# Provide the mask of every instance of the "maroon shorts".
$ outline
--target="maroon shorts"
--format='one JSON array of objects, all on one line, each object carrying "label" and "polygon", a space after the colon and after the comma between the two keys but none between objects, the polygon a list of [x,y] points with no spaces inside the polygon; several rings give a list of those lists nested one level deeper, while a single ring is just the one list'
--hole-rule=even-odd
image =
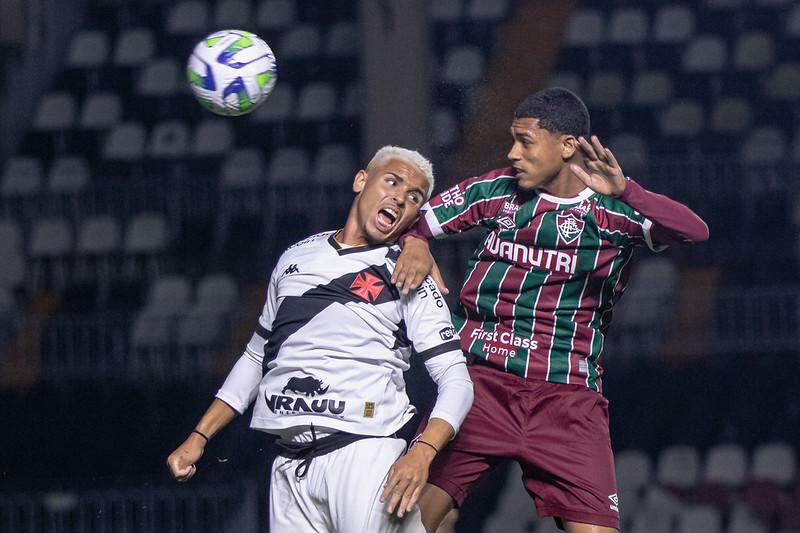
[{"label": "maroon shorts", "polygon": [[582,386],[529,380],[478,363],[469,368],[474,386],[474,403],[454,440],[441,452],[432,464],[428,481],[446,491],[459,507],[463,503],[472,485],[508,459],[517,461],[522,468],[524,486],[532,497],[539,517],[552,516],[560,525],[561,520],[610,527],[619,529],[614,461],[610,441],[608,417],[608,401],[600,394]]}]

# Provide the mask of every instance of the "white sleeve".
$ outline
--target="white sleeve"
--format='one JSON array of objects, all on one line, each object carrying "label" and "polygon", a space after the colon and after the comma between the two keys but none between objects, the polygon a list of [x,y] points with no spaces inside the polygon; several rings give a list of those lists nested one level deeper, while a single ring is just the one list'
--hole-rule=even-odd
[{"label": "white sleeve", "polygon": [[243,353],[230,372],[222,386],[217,393],[216,397],[228,404],[240,414],[244,413],[255,398],[263,375],[262,369],[265,347],[271,333],[271,329],[278,306],[277,297],[277,278],[278,266],[272,274],[267,290],[266,301],[254,332]]},{"label": "white sleeve", "polygon": [[412,342],[414,353],[423,359],[428,372],[438,388],[438,394],[431,416],[445,420],[457,432],[472,403],[473,397],[472,383],[466,368],[466,361],[461,350],[460,342],[450,319],[450,313],[442,295],[431,278],[427,276],[416,292],[403,298],[404,314],[408,338]]}]

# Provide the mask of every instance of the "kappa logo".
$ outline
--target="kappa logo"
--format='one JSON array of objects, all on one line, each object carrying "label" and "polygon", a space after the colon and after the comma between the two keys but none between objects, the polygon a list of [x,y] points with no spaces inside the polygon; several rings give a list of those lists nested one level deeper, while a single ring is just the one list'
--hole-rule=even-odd
[{"label": "kappa logo", "polygon": [[297,265],[298,264],[291,264],[284,270],[283,274],[284,276],[290,274],[299,273],[299,269]]},{"label": "kappa logo", "polygon": [[618,507],[619,503],[618,495],[615,493],[608,496],[612,503],[609,507],[610,507],[610,509],[618,513],[619,511]]},{"label": "kappa logo", "polygon": [[584,221],[577,218],[573,213],[563,215],[557,215],[556,222],[559,235],[566,244],[570,244],[578,238],[584,229],[585,223]]},{"label": "kappa logo", "polygon": [[371,303],[376,301],[385,287],[384,282],[376,276],[368,272],[360,272],[349,287],[352,293]]}]

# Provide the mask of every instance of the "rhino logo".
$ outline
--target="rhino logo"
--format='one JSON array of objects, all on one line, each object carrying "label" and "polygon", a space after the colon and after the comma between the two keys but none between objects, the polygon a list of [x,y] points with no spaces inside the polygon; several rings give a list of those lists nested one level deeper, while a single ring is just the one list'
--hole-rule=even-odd
[{"label": "rhino logo", "polygon": [[303,377],[304,378],[291,377],[281,392],[281,394],[285,394],[287,390],[297,394],[304,394],[306,397],[325,394],[329,388],[329,385],[322,389],[323,382],[311,376]]}]

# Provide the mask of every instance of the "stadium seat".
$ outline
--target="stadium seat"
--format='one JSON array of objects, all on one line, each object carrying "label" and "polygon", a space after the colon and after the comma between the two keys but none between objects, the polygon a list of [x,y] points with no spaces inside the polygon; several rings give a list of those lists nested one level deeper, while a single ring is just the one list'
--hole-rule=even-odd
[{"label": "stadium seat", "polygon": [[42,180],[42,165],[39,159],[32,157],[13,157],[7,161],[3,174],[1,190],[3,196],[30,196],[36,194],[41,190]]},{"label": "stadium seat", "polygon": [[285,33],[281,42],[280,53],[284,59],[310,58],[318,54],[320,50],[321,42],[319,28],[313,25],[296,25]]},{"label": "stadium seat", "polygon": [[267,175],[270,183],[284,185],[292,184],[306,177],[309,173],[309,158],[308,153],[304,149],[297,147],[288,147],[278,149],[270,162]]},{"label": "stadium seat", "polygon": [[763,127],[751,131],[745,139],[741,148],[741,158],[745,163],[754,164],[763,164],[777,161],[781,159],[785,156],[787,148],[787,143],[785,135],[780,129],[771,127]]},{"label": "stadium seat", "polygon": [[325,45],[324,51],[326,55],[334,57],[353,57],[357,55],[359,51],[360,41],[360,33],[355,23],[342,21],[333,24],[326,34]]},{"label": "stadium seat", "polygon": [[635,449],[628,449],[616,454],[615,459],[618,487],[619,489],[623,487],[627,490],[637,491],[643,489],[649,484],[652,473],[652,465],[649,456],[643,451]]},{"label": "stadium seat", "polygon": [[189,348],[208,348],[218,343],[222,336],[222,320],[219,313],[216,313],[209,310],[191,310],[183,316],[180,319],[177,331],[177,340],[178,346],[185,350]]},{"label": "stadium seat", "polygon": [[441,71],[442,81],[457,85],[468,86],[477,83],[483,75],[484,69],[484,58],[482,52],[476,47],[470,46],[454,47],[448,51],[444,59],[444,64]]},{"label": "stadium seat", "polygon": [[495,23],[505,18],[508,12],[508,0],[470,0],[466,9],[466,18],[474,21],[483,22],[490,22]]},{"label": "stadium seat", "polygon": [[128,254],[156,254],[161,252],[165,249],[167,242],[167,226],[163,215],[156,213],[143,213],[135,216],[128,224],[125,235],[124,251]]},{"label": "stadium seat", "polygon": [[434,22],[453,22],[457,21],[461,18],[463,11],[463,5],[462,0],[438,0],[438,1],[428,3],[429,9],[429,14]]},{"label": "stadium seat", "polygon": [[62,92],[48,94],[41,100],[35,117],[33,123],[36,129],[44,131],[62,130],[70,128],[75,121],[76,109],[75,101],[72,95]]},{"label": "stadium seat", "polygon": [[66,62],[66,66],[72,68],[90,68],[99,66],[105,63],[109,54],[109,42],[108,37],[105,32],[97,30],[92,31],[84,31],[77,34],[73,39],[68,50]]},{"label": "stadium seat", "polygon": [[78,253],[88,255],[101,255],[113,253],[120,249],[120,229],[116,220],[109,216],[99,216],[89,218],[82,223],[79,230],[77,246]]},{"label": "stadium seat", "polygon": [[263,154],[260,150],[252,148],[234,150],[223,163],[221,174],[223,187],[227,189],[232,189],[252,187],[256,186],[263,181],[264,175],[264,159]]},{"label": "stadium seat", "polygon": [[756,71],[763,70],[772,66],[775,58],[774,41],[769,33],[758,31],[748,33],[739,37],[734,45],[733,62],[734,67],[738,70],[751,71]]},{"label": "stadium seat", "polygon": [[147,63],[141,72],[137,86],[137,92],[142,95],[149,96],[166,96],[174,94],[178,91],[178,81],[180,69],[177,62],[174,58],[161,58]]},{"label": "stadium seat", "polygon": [[619,8],[612,15],[609,22],[608,37],[609,42],[616,44],[634,45],[642,43],[647,39],[648,33],[648,21],[646,13],[640,8]]},{"label": "stadium seat", "polygon": [[721,70],[726,66],[727,58],[727,51],[725,43],[723,39],[716,35],[703,35],[695,38],[688,45],[683,56],[683,69],[688,72],[717,72]]},{"label": "stadium seat", "polygon": [[118,66],[128,67],[141,65],[152,58],[156,50],[156,45],[154,36],[152,30],[145,28],[131,28],[123,31],[117,38],[113,60],[113,63]]},{"label": "stadium seat", "polygon": [[743,6],[751,0],[706,0],[706,3],[709,7],[721,9],[729,9],[738,7]]},{"label": "stadium seat", "polygon": [[743,98],[733,97],[735,98],[725,98],[715,102],[711,112],[710,129],[713,132],[725,134],[736,134],[741,133],[749,127],[752,122],[752,109],[748,101]]},{"label": "stadium seat", "polygon": [[196,302],[194,306],[195,310],[202,310],[211,311],[219,313],[226,313],[232,311],[236,306],[238,300],[239,294],[238,288],[234,279],[229,274],[221,273],[209,274],[203,277],[198,284]]},{"label": "stadium seat", "polygon": [[431,132],[433,145],[438,148],[443,149],[448,149],[454,146],[458,139],[459,129],[459,123],[451,109],[444,107],[438,107],[433,112],[431,116]]},{"label": "stadium seat", "polygon": [[311,176],[312,180],[317,183],[340,185],[344,184],[348,178],[352,179],[358,169],[357,163],[349,146],[342,144],[323,145],[318,151]]},{"label": "stadium seat", "polygon": [[771,71],[764,83],[763,90],[765,95],[773,99],[778,100],[794,101],[800,98],[800,63],[785,63],[778,66]]},{"label": "stadium seat", "polygon": [[617,72],[601,72],[591,77],[588,83],[587,96],[587,100],[590,106],[605,108],[613,108],[624,102],[626,85],[623,77]]},{"label": "stadium seat", "polygon": [[583,81],[580,75],[574,72],[560,71],[552,74],[549,79],[548,86],[553,87],[563,87],[573,92],[578,95],[583,96]]},{"label": "stadium seat", "polygon": [[80,119],[80,127],[87,129],[104,129],[115,125],[121,121],[122,117],[122,104],[118,95],[111,92],[92,92],[87,97],[84,103]]},{"label": "stadium seat", "polygon": [[234,130],[229,120],[221,119],[204,119],[197,127],[194,133],[194,140],[192,148],[192,153],[197,156],[223,156],[235,143]]},{"label": "stadium seat", "polygon": [[698,134],[704,125],[703,110],[697,102],[692,100],[685,99],[674,101],[660,116],[660,127],[663,134],[670,136],[693,136]]},{"label": "stadium seat", "polygon": [[[482,533],[518,533],[533,531],[533,527],[539,520],[531,503],[530,496],[521,481],[522,472],[518,464],[514,463],[509,465],[502,488],[492,513],[488,518],[481,529]],[[503,472],[503,468],[495,470],[496,475]]]},{"label": "stadium seat", "polygon": [[153,316],[144,311],[137,316],[131,329],[131,342],[134,350],[166,348],[173,338],[171,322],[158,316]]},{"label": "stadium seat", "polygon": [[252,17],[251,8],[249,0],[219,0],[216,4],[214,12],[214,23],[216,27],[221,29],[228,28],[245,28],[251,25]]},{"label": "stadium seat", "polygon": [[633,78],[631,93],[631,103],[635,105],[648,106],[663,104],[667,102],[672,96],[672,77],[664,71],[641,71]]},{"label": "stadium seat", "polygon": [[767,529],[749,510],[747,506],[743,504],[738,504],[730,513],[727,533],[768,533]]},{"label": "stadium seat", "polygon": [[658,43],[680,43],[685,41],[694,35],[695,25],[695,15],[689,8],[684,5],[668,5],[660,7],[655,16],[652,32],[654,41]]},{"label": "stadium seat", "polygon": [[302,88],[299,96],[298,103],[297,118],[301,120],[312,121],[323,121],[329,119],[334,116],[337,104],[337,96],[335,90],[331,84],[323,82],[314,82]]},{"label": "stadium seat", "polygon": [[174,274],[163,276],[155,280],[149,288],[144,311],[147,315],[165,317],[183,314],[190,307],[191,288],[190,284],[186,277],[181,275]]},{"label": "stadium seat", "polygon": [[107,135],[103,153],[103,157],[109,160],[119,160],[130,161],[138,159],[142,156],[144,150],[146,134],[144,127],[140,122],[124,122],[114,127]]},{"label": "stadium seat", "polygon": [[604,21],[600,12],[590,9],[582,9],[573,13],[569,21],[566,32],[565,45],[573,47],[588,47],[600,45],[604,41],[605,33]]},{"label": "stadium seat", "polygon": [[696,448],[689,446],[674,446],[663,449],[659,454],[657,470],[657,480],[662,486],[681,490],[690,489],[696,487],[699,470],[699,461],[698,452]]},{"label": "stadium seat", "polygon": [[168,16],[166,27],[168,33],[176,35],[199,35],[204,33],[209,25],[209,9],[206,2],[199,0],[187,0],[173,5]]},{"label": "stadium seat", "polygon": [[22,233],[19,225],[14,220],[6,219],[0,219],[0,246],[4,249],[18,248],[22,242]]},{"label": "stadium seat", "polygon": [[277,84],[275,88],[264,104],[258,107],[253,113],[253,120],[258,123],[267,123],[282,122],[291,118],[294,114],[294,92],[291,86],[282,82]]},{"label": "stadium seat", "polygon": [[71,193],[76,192],[85,186],[89,183],[89,173],[88,164],[85,158],[76,156],[62,156],[55,160],[49,171],[48,186],[49,191],[53,193]]},{"label": "stadium seat", "polygon": [[[648,490],[641,508],[636,516],[633,518],[632,525],[630,529],[631,533],[673,533],[672,522],[684,507],[677,498],[657,487],[653,486]],[[624,509],[625,502],[620,502]]]},{"label": "stadium seat", "polygon": [[177,120],[171,120],[157,123],[153,130],[149,144],[148,153],[149,157],[171,159],[183,157],[188,152],[189,138],[189,129],[185,122]]},{"label": "stadium seat", "polygon": [[684,510],[679,516],[677,533],[722,533],[722,518],[718,509],[711,506],[700,505],[702,506],[693,506]]},{"label": "stadium seat", "polygon": [[273,30],[281,30],[290,26],[295,21],[295,2],[292,0],[262,0],[258,7],[256,21],[258,28]]},{"label": "stadium seat", "polygon": [[791,445],[781,442],[776,442],[759,445],[753,452],[752,467],[750,474],[750,478],[755,481],[766,481],[774,483],[781,486],[786,486],[794,482],[796,470],[796,457],[795,452]]},{"label": "stadium seat", "polygon": [[785,32],[787,36],[794,38],[800,38],[800,5],[795,5],[791,10],[786,20]]},{"label": "stadium seat", "polygon": [[645,169],[648,158],[648,148],[646,143],[643,138],[635,134],[629,133],[622,133],[609,137],[608,142],[608,146],[612,151],[624,171],[630,175],[634,175],[639,171]]},{"label": "stadium seat", "polygon": [[71,252],[72,244],[72,235],[68,223],[62,219],[49,218],[38,220],[32,228],[29,249],[29,253],[32,258],[51,257],[64,256]]},{"label": "stadium seat", "polygon": [[346,88],[341,108],[341,113],[343,117],[350,118],[359,116],[363,108],[364,90],[363,85],[359,82],[353,82]]},{"label": "stadium seat", "polygon": [[718,485],[730,488],[738,488],[744,483],[747,472],[747,460],[745,451],[741,446],[733,444],[724,444],[712,447],[707,451],[705,464],[703,469],[702,482],[711,485]]},{"label": "stadium seat", "polygon": [[25,278],[25,272],[30,265],[26,265],[24,254],[18,247],[8,247],[4,245],[0,245],[0,252],[2,252],[3,261],[0,261],[0,285],[11,288],[17,287],[22,285]]}]

